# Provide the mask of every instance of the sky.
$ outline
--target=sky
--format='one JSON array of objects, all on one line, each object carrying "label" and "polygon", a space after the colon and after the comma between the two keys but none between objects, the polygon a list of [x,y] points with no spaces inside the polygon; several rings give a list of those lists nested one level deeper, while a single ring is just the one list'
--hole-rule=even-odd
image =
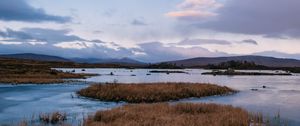
[{"label": "sky", "polygon": [[255,55],[270,56],[282,58],[289,58],[300,59],[300,14],[300,0],[87,0],[0,0],[0,54],[27,53],[34,53],[60,56],[68,58],[120,58],[127,57],[147,62],[155,62],[184,59],[196,57],[211,57],[245,55]]}]

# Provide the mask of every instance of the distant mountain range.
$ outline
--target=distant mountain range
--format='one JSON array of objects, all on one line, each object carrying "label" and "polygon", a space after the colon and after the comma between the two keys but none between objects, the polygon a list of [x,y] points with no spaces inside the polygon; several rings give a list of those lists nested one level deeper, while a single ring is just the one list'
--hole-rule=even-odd
[{"label": "distant mountain range", "polygon": [[68,62],[85,63],[90,63],[92,64],[96,63],[111,64],[132,64],[141,65],[146,63],[144,63],[133,59],[127,58],[115,59],[109,58],[111,59],[91,58],[69,58],[71,59],[55,56],[45,55],[39,54],[27,53],[24,53],[20,54],[12,54],[0,55],[0,57],[5,58],[23,59],[32,60],[43,61],[47,61],[64,62]]},{"label": "distant mountain range", "polygon": [[[292,59],[276,58],[272,57],[258,56],[251,55],[247,56],[243,56],[221,57],[201,57],[189,59],[173,61],[165,62],[175,64],[178,66],[191,67],[199,67],[204,66],[210,64],[216,64],[216,65],[223,62],[232,61],[245,61],[254,62],[258,65],[261,65],[271,67],[300,67],[300,60]],[[71,59],[55,56],[46,55],[27,53],[23,53],[21,54],[14,54],[0,55],[0,57],[6,58],[25,59],[43,61],[48,61],[67,62],[86,63],[113,64],[125,64],[144,65],[147,63],[141,62],[130,58],[112,59],[114,58],[109,59],[99,58],[69,58]]]},{"label": "distant mountain range", "polygon": [[71,59],[73,62],[82,63],[107,63],[120,64],[124,63],[122,64],[146,64],[144,63],[133,59],[127,58],[116,59],[110,58],[111,59],[107,58],[109,59],[88,58],[73,58]]},{"label": "distant mountain range", "polygon": [[5,58],[23,59],[31,60],[44,61],[50,61],[65,62],[71,62],[71,60],[64,58],[56,56],[45,55],[39,54],[27,53],[23,53],[21,54],[12,54],[0,55],[0,57]]},{"label": "distant mountain range", "polygon": [[223,57],[201,57],[189,59],[173,61],[166,62],[169,63],[176,64],[176,65],[188,67],[204,66],[210,64],[214,64],[216,65],[223,62],[232,61],[245,61],[254,62],[258,65],[261,65],[271,67],[300,67],[300,60],[292,59],[276,58],[272,57],[258,56],[251,55],[247,56],[241,56]]}]

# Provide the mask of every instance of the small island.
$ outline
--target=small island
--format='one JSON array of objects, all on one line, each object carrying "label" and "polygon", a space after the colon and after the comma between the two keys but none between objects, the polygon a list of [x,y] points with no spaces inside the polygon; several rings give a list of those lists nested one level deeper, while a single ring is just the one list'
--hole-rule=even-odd
[{"label": "small island", "polygon": [[185,67],[181,66],[177,66],[176,64],[161,62],[163,63],[149,64],[145,67],[143,68],[148,69],[182,69]]},{"label": "small island", "polygon": [[85,97],[97,99],[102,101],[115,102],[141,103],[148,103],[163,102],[182,99],[187,98],[195,97],[199,98],[207,96],[222,95],[230,94],[231,93],[235,93],[236,91],[227,87],[219,86],[210,84],[190,83],[150,83],[128,84],[121,84],[109,83],[107,84],[95,84],[88,87],[77,92],[80,95]]},{"label": "small island", "polygon": [[153,73],[164,73],[168,74],[173,73],[187,73],[183,71],[179,71],[167,70],[153,70],[148,72]]},{"label": "small island", "polygon": [[230,69],[223,71],[225,70],[221,71],[223,70],[212,70],[212,72],[205,72],[201,74],[204,75],[215,75],[213,76],[220,75],[233,75],[231,76],[237,75],[241,75],[256,76],[264,76],[262,75],[269,76],[290,76],[293,74],[289,73],[281,73],[277,72],[273,73],[261,72],[244,72],[236,71],[232,69],[228,68]]},{"label": "small island", "polygon": [[[210,72],[206,72],[201,74],[204,75],[245,75],[254,76],[265,75],[272,76],[276,75],[281,76],[289,76],[293,74],[291,73],[296,73],[298,69],[294,68],[289,68],[273,67],[269,67],[261,65],[257,65],[255,62],[243,61],[237,61],[231,60],[233,61],[222,62],[218,64],[210,64],[204,67],[206,69],[213,70]],[[275,71],[273,73],[269,72],[246,72],[236,71],[239,70],[271,70]],[[286,71],[284,72],[278,72],[280,71]]]}]

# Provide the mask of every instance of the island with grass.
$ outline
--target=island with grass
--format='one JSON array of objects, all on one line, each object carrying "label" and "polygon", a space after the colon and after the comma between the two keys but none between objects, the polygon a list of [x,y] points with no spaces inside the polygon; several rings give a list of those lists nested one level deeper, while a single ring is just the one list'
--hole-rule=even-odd
[{"label": "island with grass", "polygon": [[152,70],[148,72],[151,73],[164,73],[168,74],[173,73],[188,73],[184,71],[174,70]]},{"label": "island with grass", "polygon": [[90,98],[98,99],[102,101],[117,102],[122,102],[122,101],[130,103],[149,103],[164,102],[174,100],[180,100],[180,99],[196,97],[199,98],[207,96],[221,95],[225,95],[237,92],[231,88],[209,84],[189,83],[150,83],[128,84],[120,84],[108,83],[106,84],[95,84],[88,87],[77,92],[79,95],[84,96]]},{"label": "island with grass", "polygon": [[213,70],[210,72],[205,72],[201,74],[204,75],[215,75],[213,76],[220,75],[229,75],[233,76],[237,75],[252,76],[290,76],[293,74],[289,72],[282,73],[284,72],[273,72],[275,73],[267,72],[245,72],[237,71],[233,69],[230,69],[230,68],[226,70]]}]

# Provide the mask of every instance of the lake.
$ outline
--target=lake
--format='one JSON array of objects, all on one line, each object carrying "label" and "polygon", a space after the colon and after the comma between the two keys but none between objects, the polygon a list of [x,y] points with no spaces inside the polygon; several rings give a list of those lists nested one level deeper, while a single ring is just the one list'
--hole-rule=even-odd
[{"label": "lake", "polygon": [[[65,112],[68,114],[69,122],[75,124],[84,116],[91,114],[97,110],[105,110],[123,105],[124,103],[103,102],[79,97],[77,97],[75,92],[85,87],[94,82],[111,82],[128,83],[151,82],[190,82],[211,83],[224,86],[227,86],[240,91],[239,93],[227,96],[216,96],[204,98],[196,98],[184,99],[179,102],[191,102],[195,103],[200,102],[226,104],[241,107],[251,112],[261,112],[266,116],[271,118],[279,114],[281,118],[287,121],[289,125],[300,125],[300,78],[299,74],[295,74],[292,76],[223,76],[201,75],[202,72],[207,72],[207,70],[197,69],[184,69],[185,73],[173,73],[169,74],[163,73],[151,73],[151,75],[147,75],[151,69],[85,69],[85,72],[80,69],[75,69],[75,73],[96,73],[101,75],[81,80],[86,82],[76,82],[69,84],[35,85],[0,85],[0,122],[3,124],[10,124],[25,119],[29,119],[41,113],[57,111]],[[65,71],[71,71],[74,69],[59,69]],[[256,91],[250,90],[252,89],[259,89]],[[266,89],[262,87],[266,85]],[[273,72],[271,71],[263,71],[266,72]],[[113,75],[110,75],[112,71]]]}]

